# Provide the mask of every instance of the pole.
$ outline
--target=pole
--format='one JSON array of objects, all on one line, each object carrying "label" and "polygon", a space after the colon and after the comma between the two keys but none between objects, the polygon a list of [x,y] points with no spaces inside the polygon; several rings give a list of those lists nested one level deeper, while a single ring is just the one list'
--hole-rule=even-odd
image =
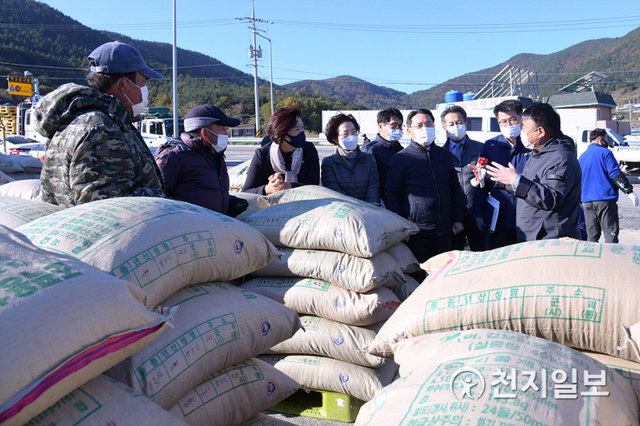
[{"label": "pole", "polygon": [[174,137],[179,139],[179,128],[178,105],[177,82],[177,12],[177,0],[173,0],[173,117]]},{"label": "pole", "polygon": [[254,73],[254,84],[255,104],[256,126],[256,136],[260,135],[260,108],[259,103],[258,80],[258,65],[256,36],[257,34],[255,15],[254,1],[252,0],[252,20],[253,42],[253,51]]},{"label": "pole", "polygon": [[272,56],[272,40],[260,34],[256,34],[259,36],[265,39],[269,42],[269,46],[270,68],[270,88],[271,110],[271,115],[273,115],[274,109],[273,83],[273,77]]}]

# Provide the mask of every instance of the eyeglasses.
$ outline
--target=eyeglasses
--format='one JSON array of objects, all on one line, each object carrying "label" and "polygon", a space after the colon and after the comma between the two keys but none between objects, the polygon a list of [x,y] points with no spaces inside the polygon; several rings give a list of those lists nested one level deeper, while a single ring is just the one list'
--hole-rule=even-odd
[{"label": "eyeglasses", "polygon": [[390,128],[395,130],[400,129],[402,128],[402,124],[397,123],[393,123],[389,122],[390,123],[385,123],[385,127],[386,126]]},{"label": "eyeglasses", "polygon": [[424,122],[426,123],[416,123],[410,127],[413,129],[418,130],[424,127],[431,128],[435,127],[434,126],[434,123],[428,123]]},{"label": "eyeglasses", "polygon": [[513,125],[518,124],[519,120],[518,118],[512,117],[510,119],[506,120],[502,120],[498,121],[499,126],[504,127],[508,126],[509,125]]}]

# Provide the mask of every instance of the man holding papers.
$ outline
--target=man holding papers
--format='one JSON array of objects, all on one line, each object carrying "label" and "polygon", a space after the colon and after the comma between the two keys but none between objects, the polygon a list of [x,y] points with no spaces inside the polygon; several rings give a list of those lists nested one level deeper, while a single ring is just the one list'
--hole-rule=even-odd
[{"label": "man holding papers", "polygon": [[[516,196],[508,192],[505,185],[499,182],[493,182],[487,177],[484,181],[484,187],[478,187],[475,192],[473,208],[473,214],[479,227],[486,229],[490,232],[489,237],[489,250],[517,243],[516,226]],[[530,150],[523,146],[520,137],[521,127],[522,103],[516,100],[506,100],[495,107],[494,112],[501,130],[501,134],[486,141],[480,154],[480,158],[486,158],[489,164],[495,162],[508,168],[509,163],[513,164],[517,172],[521,174],[530,155]],[[497,208],[498,214],[495,229],[491,229],[490,219]]]}]

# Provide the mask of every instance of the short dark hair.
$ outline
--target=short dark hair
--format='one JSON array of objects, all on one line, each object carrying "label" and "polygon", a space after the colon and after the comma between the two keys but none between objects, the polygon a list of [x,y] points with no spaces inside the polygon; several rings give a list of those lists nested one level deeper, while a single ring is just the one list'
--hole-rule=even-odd
[{"label": "short dark hair", "polygon": [[127,78],[135,84],[136,78],[136,71],[127,73],[115,73],[109,74],[90,71],[87,75],[86,79],[88,86],[97,91],[102,93],[106,93],[119,79],[124,77]]},{"label": "short dark hair", "polygon": [[430,110],[424,109],[420,109],[412,111],[408,114],[406,123],[407,127],[411,127],[411,121],[412,119],[415,115],[422,114],[430,116],[432,120],[435,124],[435,120],[433,115]]},{"label": "short dark hair", "polygon": [[302,114],[301,109],[297,106],[285,106],[276,110],[270,118],[267,125],[267,132],[270,138],[274,143],[279,144],[284,141],[284,137],[296,124],[298,119]]},{"label": "short dark hair", "polygon": [[395,108],[389,107],[378,112],[377,117],[377,124],[384,124],[389,123],[392,117],[398,118],[402,124],[403,119],[403,115],[399,110]]},{"label": "short dark hair", "polygon": [[458,113],[462,115],[463,119],[466,123],[467,119],[467,115],[465,109],[457,105],[451,105],[444,110],[441,115],[441,122],[444,123],[445,116],[448,114],[453,113]]},{"label": "short dark hair", "polygon": [[360,127],[356,120],[354,116],[350,114],[347,115],[342,113],[333,116],[328,122],[325,128],[325,134],[328,141],[336,146],[338,142],[338,129],[340,125],[346,122],[350,122],[353,123],[356,130],[359,134]]},{"label": "short dark hair", "polygon": [[599,128],[597,128],[590,132],[589,138],[590,142],[596,141],[595,140],[599,137],[603,137],[601,138],[606,139],[607,135],[606,130]]},{"label": "short dark hair", "polygon": [[551,105],[544,103],[535,104],[527,108],[522,115],[522,120],[531,120],[538,126],[543,127],[550,137],[554,135],[560,131],[561,123],[560,117]]},{"label": "short dark hair", "polygon": [[523,106],[521,102],[517,100],[505,100],[499,104],[494,107],[493,112],[495,117],[497,118],[500,112],[506,113],[515,112],[519,115],[522,115],[523,111]]}]

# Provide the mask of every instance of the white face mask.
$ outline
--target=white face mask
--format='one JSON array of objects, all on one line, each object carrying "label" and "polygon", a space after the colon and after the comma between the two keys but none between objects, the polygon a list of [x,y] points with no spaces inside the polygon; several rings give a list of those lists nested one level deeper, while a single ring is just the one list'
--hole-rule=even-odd
[{"label": "white face mask", "polygon": [[339,140],[339,145],[346,151],[353,151],[357,148],[358,144],[358,136],[354,135],[351,135],[341,140]]},{"label": "white face mask", "polygon": [[517,136],[521,134],[521,124],[516,124],[512,126],[502,127],[500,129],[503,136],[508,139],[513,139],[517,137]]},{"label": "white face mask", "polygon": [[227,148],[228,144],[228,136],[227,134],[223,134],[221,135],[214,132],[207,128],[204,129],[206,130],[213,134],[217,136],[217,144],[214,144],[209,141],[208,141],[211,146],[213,147],[216,152],[220,152],[225,150]]},{"label": "white face mask", "polygon": [[387,134],[387,139],[390,141],[397,141],[401,138],[403,134],[402,130],[398,129],[388,129]]},{"label": "white face mask", "polygon": [[141,100],[138,104],[134,104],[127,95],[123,92],[124,95],[131,104],[132,102],[132,114],[134,118],[142,114],[144,110],[148,105],[148,95],[149,93],[146,84],[142,87],[138,86],[128,78],[126,79],[135,86],[140,89],[141,95]]},{"label": "white face mask", "polygon": [[466,125],[462,124],[463,125],[459,125],[451,126],[446,128],[448,134],[450,138],[456,141],[460,141],[461,140],[465,137],[466,131]]},{"label": "white face mask", "polygon": [[539,139],[534,142],[535,143],[530,143],[528,139],[529,135],[534,132],[532,132],[528,134],[523,132],[521,132],[521,139],[524,146],[526,148],[530,150],[532,150],[537,142],[539,141]]},{"label": "white face mask", "polygon": [[423,127],[419,129],[414,129],[415,141],[421,145],[425,146],[429,146],[435,139],[436,133],[434,127]]}]

